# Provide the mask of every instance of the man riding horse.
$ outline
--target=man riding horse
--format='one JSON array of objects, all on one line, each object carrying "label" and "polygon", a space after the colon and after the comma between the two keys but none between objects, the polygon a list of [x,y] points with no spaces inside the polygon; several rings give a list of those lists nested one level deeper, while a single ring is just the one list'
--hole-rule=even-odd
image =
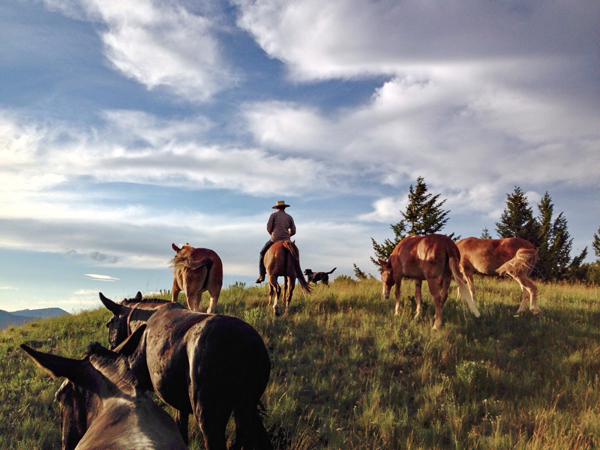
[{"label": "man riding horse", "polygon": [[271,214],[267,223],[267,230],[271,237],[266,243],[260,252],[259,268],[260,274],[255,283],[265,282],[266,270],[264,262],[264,256],[274,242],[289,240],[296,233],[296,229],[293,218],[285,212],[285,208],[290,207],[283,201],[277,201],[275,206],[271,207],[278,210],[276,212]]}]

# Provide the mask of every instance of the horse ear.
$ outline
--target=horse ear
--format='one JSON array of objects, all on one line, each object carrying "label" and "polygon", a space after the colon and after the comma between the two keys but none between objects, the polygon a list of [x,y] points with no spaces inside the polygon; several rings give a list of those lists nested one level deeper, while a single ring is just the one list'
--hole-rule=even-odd
[{"label": "horse ear", "polygon": [[178,253],[181,249],[178,247],[173,243],[172,242],[172,247],[174,251]]},{"label": "horse ear", "polygon": [[111,311],[115,316],[120,316],[123,310],[123,306],[118,304],[107,298],[100,292],[99,295],[101,301],[107,309]]},{"label": "horse ear", "polygon": [[138,291],[135,297],[135,300],[139,302],[140,301],[142,300],[142,293],[139,291]]},{"label": "horse ear", "polygon": [[129,356],[133,354],[136,350],[142,338],[144,332],[146,328],[146,324],[143,324],[135,330],[127,339],[113,350],[114,352],[122,355]]},{"label": "horse ear", "polygon": [[52,354],[37,351],[22,343],[21,347],[35,363],[39,367],[45,370],[54,378],[65,377],[74,383],[87,389],[93,390],[97,389],[98,383],[97,372],[87,359],[80,360],[68,358]]},{"label": "horse ear", "polygon": [[388,268],[389,266],[389,261],[385,261],[380,258],[378,258],[379,263],[381,264],[382,268]]}]

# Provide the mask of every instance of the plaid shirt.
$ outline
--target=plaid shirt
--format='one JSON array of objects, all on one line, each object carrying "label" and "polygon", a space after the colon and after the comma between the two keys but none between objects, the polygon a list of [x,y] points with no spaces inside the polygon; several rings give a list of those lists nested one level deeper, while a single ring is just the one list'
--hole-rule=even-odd
[{"label": "plaid shirt", "polygon": [[290,240],[290,236],[292,236],[296,233],[296,229],[293,218],[283,210],[280,210],[270,215],[267,225],[267,230],[271,236],[271,241],[276,242],[286,240]]}]

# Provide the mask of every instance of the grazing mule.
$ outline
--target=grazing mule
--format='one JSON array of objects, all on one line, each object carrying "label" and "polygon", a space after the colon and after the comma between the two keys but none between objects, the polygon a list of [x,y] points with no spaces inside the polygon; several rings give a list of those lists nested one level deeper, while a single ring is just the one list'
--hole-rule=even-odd
[{"label": "grazing mule", "polygon": [[260,416],[260,399],[269,380],[271,364],[267,350],[261,337],[250,325],[234,317],[193,312],[177,303],[151,298],[140,303],[141,293],[137,297],[118,304],[100,294],[101,301],[114,314],[108,323],[110,344],[115,347],[137,328],[143,324],[147,326],[140,345],[129,357],[131,367],[143,388],[155,391],[160,398],[177,410],[176,422],[183,437],[187,443],[189,414],[193,414],[200,426],[207,450],[226,450],[226,427],[232,412],[236,423],[236,436],[232,449],[257,450],[269,450],[273,448]]},{"label": "grazing mule", "polygon": [[203,291],[208,291],[210,295],[210,302],[206,313],[214,313],[218,300],[222,286],[223,278],[223,270],[221,258],[213,250],[202,248],[195,248],[187,244],[181,248],[177,247],[173,242],[172,247],[175,251],[176,255],[173,259],[171,264],[174,268],[173,275],[172,301],[177,301],[179,293],[183,290],[184,291],[189,309],[199,311]]},{"label": "grazing mule", "polygon": [[435,305],[435,315],[433,329],[439,329],[442,324],[441,314],[443,305],[447,299],[449,286],[453,276],[465,297],[471,310],[476,317],[481,316],[462,277],[459,266],[460,254],[456,245],[451,238],[444,235],[433,234],[424,236],[411,235],[400,241],[391,254],[387,262],[379,258],[382,269],[381,274],[383,285],[383,296],[388,300],[391,288],[395,283],[395,315],[399,314],[401,287],[402,278],[415,279],[415,297],[417,305],[415,318],[419,317],[422,311],[421,300],[421,293],[422,281],[426,280]]},{"label": "grazing mule", "polygon": [[300,265],[298,248],[293,241],[286,240],[273,243],[264,256],[264,261],[267,273],[269,284],[269,306],[273,301],[273,308],[276,315],[279,315],[278,303],[282,290],[277,280],[279,276],[284,277],[284,287],[282,300],[285,300],[285,314],[288,313],[295,285],[296,277],[305,292],[311,294],[311,289],[302,272]]},{"label": "grazing mule", "polygon": [[534,315],[542,312],[537,305],[537,288],[529,277],[537,261],[537,250],[535,246],[526,240],[518,238],[490,239],[481,239],[470,237],[456,242],[461,254],[461,263],[472,297],[475,298],[473,279],[473,274],[477,273],[486,275],[507,274],[518,282],[522,291],[522,300],[517,314],[525,312],[529,303],[529,308]]},{"label": "grazing mule", "polygon": [[[60,404],[62,428],[62,450],[120,449],[140,449],[182,450],[187,448],[173,420],[147,393],[140,390],[127,364],[127,359],[118,353],[106,349],[97,343],[91,343],[83,359],[71,359],[37,351],[24,344],[20,345],[37,365],[49,372],[54,377],[67,377],[56,393],[56,397]],[[143,332],[142,328],[131,339],[124,343],[124,347],[136,347]]]}]

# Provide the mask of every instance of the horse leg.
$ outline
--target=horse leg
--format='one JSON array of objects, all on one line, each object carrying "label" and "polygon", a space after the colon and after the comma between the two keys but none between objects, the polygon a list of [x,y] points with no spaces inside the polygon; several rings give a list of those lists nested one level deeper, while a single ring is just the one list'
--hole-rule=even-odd
[{"label": "horse leg", "polygon": [[448,297],[450,285],[452,279],[452,275],[450,274],[448,275],[443,275],[442,278],[440,286],[441,288],[440,294],[441,296],[441,300],[442,308],[445,303]]},{"label": "horse leg", "polygon": [[514,275],[510,274],[519,284],[521,288],[522,292],[522,300],[519,308],[517,314],[524,313],[527,309],[527,301],[529,296],[529,308],[534,315],[540,313],[541,311],[537,304],[537,288],[533,282],[524,274],[518,274]]},{"label": "horse leg", "polygon": [[415,279],[415,292],[416,308],[415,319],[417,319],[420,315],[422,311],[422,280],[419,280]]},{"label": "horse leg", "polygon": [[442,324],[442,315],[441,317],[442,310],[442,306],[441,295],[440,291],[436,278],[428,278],[427,281],[430,293],[432,294],[435,308],[435,312],[433,330],[437,330],[441,328]]},{"label": "horse leg", "polygon": [[287,315],[288,313],[288,299],[289,281],[289,277],[285,276],[284,277],[283,288],[282,292],[281,301],[284,302],[285,306],[284,314]]},{"label": "horse leg", "polygon": [[[207,450],[227,450],[225,433],[228,421],[233,411],[233,406],[226,401],[221,401],[220,398],[210,402],[205,399],[201,400],[201,407],[194,407],[201,410],[195,412],[195,415],[204,436],[205,446]],[[218,396],[218,393],[212,393],[213,396]]]},{"label": "horse leg", "polygon": [[278,310],[278,302],[281,290],[281,288],[277,281],[277,277],[269,275],[269,293],[270,297],[269,306],[271,303],[271,299],[273,299],[273,309],[276,316],[279,315]]},{"label": "horse leg", "polygon": [[395,315],[399,315],[400,308],[401,288],[401,279],[402,281],[401,277],[399,280],[396,280],[395,285],[395,302],[396,300],[395,307]]},{"label": "horse leg", "polygon": [[173,302],[177,302],[178,300],[179,292],[180,294],[181,290],[179,287],[179,284],[176,277],[175,277],[173,281],[172,291],[171,300]]},{"label": "horse leg", "polygon": [[219,286],[212,288],[209,289],[210,298],[210,302],[209,307],[207,311],[207,313],[215,313],[217,303],[220,295],[221,288],[222,287]]},{"label": "horse leg", "polygon": [[184,411],[176,410],[176,415],[175,420],[179,431],[186,445],[188,445],[189,441],[188,433],[189,411]]},{"label": "horse leg", "polygon": [[286,277],[286,281],[289,278],[289,285],[287,294],[286,299],[286,309],[285,313],[288,314],[289,306],[291,302],[292,297],[295,286],[295,277]]}]

